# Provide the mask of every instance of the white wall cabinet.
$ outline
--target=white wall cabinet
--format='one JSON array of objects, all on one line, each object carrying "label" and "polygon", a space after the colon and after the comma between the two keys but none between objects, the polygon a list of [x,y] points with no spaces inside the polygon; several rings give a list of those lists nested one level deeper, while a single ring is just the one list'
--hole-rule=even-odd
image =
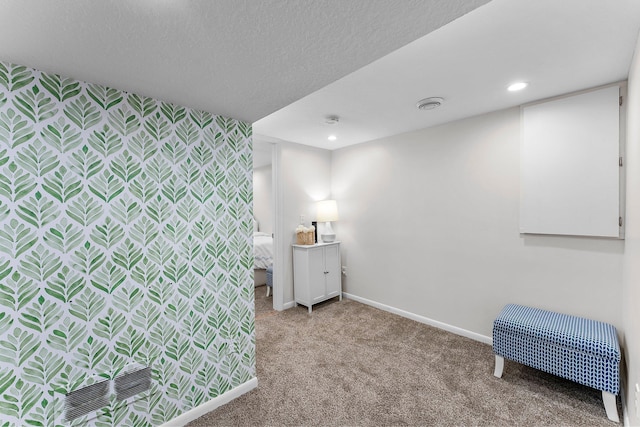
[{"label": "white wall cabinet", "polygon": [[293,245],[294,289],[294,299],[296,304],[301,304],[308,307],[308,312],[312,313],[312,305],[337,296],[342,300],[340,248],[340,241],[326,244],[305,245]]},{"label": "white wall cabinet", "polygon": [[623,238],[624,192],[620,192],[620,184],[623,180],[623,162],[620,135],[620,87],[618,85],[522,107],[523,130],[521,161],[520,233],[592,236]]}]

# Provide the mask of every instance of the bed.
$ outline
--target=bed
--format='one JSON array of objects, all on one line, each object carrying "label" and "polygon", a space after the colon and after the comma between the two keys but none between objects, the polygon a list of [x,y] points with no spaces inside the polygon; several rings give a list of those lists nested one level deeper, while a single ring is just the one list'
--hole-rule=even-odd
[{"label": "bed", "polygon": [[253,236],[254,242],[254,286],[266,285],[266,269],[273,264],[273,239],[271,234],[256,231]]}]

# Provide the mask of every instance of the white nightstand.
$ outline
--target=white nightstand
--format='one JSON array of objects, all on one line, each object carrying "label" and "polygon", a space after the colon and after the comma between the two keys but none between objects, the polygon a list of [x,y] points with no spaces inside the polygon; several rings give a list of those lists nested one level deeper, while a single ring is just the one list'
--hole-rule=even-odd
[{"label": "white nightstand", "polygon": [[337,296],[342,300],[340,242],[333,242],[310,245],[293,245],[294,291],[294,298],[296,305],[299,303],[308,307],[308,312],[312,313],[312,305]]}]

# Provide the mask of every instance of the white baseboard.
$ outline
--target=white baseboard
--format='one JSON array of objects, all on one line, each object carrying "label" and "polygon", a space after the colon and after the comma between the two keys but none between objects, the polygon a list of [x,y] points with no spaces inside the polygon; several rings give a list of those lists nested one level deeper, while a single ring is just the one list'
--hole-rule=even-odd
[{"label": "white baseboard", "polygon": [[291,302],[284,303],[283,306],[283,310],[286,310],[295,307],[295,301],[289,301]]},{"label": "white baseboard", "polygon": [[416,314],[384,304],[354,295],[347,293],[343,293],[343,296],[349,299],[389,312],[393,313],[406,318],[444,330],[478,341],[491,345],[492,343],[492,338],[448,324],[441,322]]},{"label": "white baseboard", "polygon": [[254,377],[250,380],[233,389],[228,391],[223,394],[188,411],[168,422],[159,427],[181,427],[215,409],[235,399],[257,387],[258,383],[258,379]]}]

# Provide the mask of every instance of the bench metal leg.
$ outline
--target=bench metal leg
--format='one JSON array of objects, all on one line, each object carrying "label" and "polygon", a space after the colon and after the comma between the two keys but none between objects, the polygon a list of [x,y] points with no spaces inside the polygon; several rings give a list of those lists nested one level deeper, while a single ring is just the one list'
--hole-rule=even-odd
[{"label": "bench metal leg", "polygon": [[619,419],[616,399],[616,395],[602,390],[602,397],[608,419],[615,422],[619,422]]},{"label": "bench metal leg", "polygon": [[501,379],[502,375],[504,366],[504,360],[503,356],[495,355],[495,363],[494,376]]}]

